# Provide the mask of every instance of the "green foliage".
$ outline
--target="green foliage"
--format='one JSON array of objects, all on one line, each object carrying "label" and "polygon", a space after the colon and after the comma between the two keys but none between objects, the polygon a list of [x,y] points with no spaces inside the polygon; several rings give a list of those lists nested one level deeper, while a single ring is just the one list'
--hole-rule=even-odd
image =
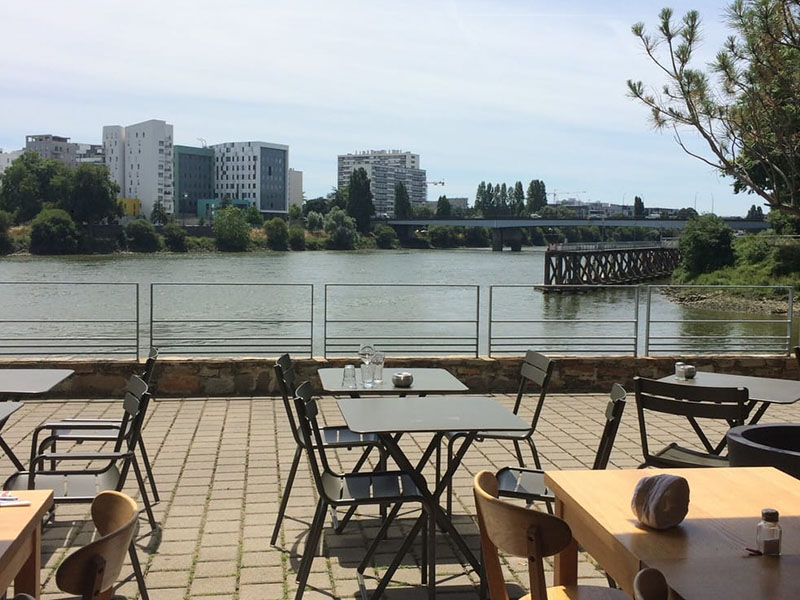
[{"label": "green foliage", "polygon": [[306,249],[306,242],[304,229],[298,225],[292,225],[288,231],[288,241],[290,249],[296,251],[301,251]]},{"label": "green foliage", "polygon": [[152,223],[142,218],[128,222],[125,227],[128,249],[134,252],[155,252],[160,249],[161,243],[159,238]]},{"label": "green foliage", "polygon": [[640,218],[645,216],[646,213],[644,203],[640,196],[635,196],[634,201],[634,217]]},{"label": "green foliage", "polygon": [[206,252],[215,251],[217,248],[215,239],[210,237],[202,237],[188,236],[186,239],[187,252]]},{"label": "green foliage", "polygon": [[309,211],[306,217],[306,226],[309,231],[317,231],[323,229],[323,216],[321,213],[314,211]]},{"label": "green foliage", "polygon": [[218,249],[222,251],[238,252],[247,251],[250,241],[250,226],[246,219],[245,212],[234,206],[230,205],[219,210],[214,220],[213,228]]},{"label": "green foliage", "polygon": [[800,216],[791,215],[781,211],[770,211],[767,216],[767,220],[775,234],[780,235],[800,235]]},{"label": "green foliage", "polygon": [[530,231],[531,244],[535,246],[543,246],[547,245],[547,241],[545,237],[541,227],[533,227]]},{"label": "green foliage", "polygon": [[7,254],[13,251],[13,242],[12,242],[9,230],[12,220],[11,214],[5,211],[0,210],[0,254]]},{"label": "green foliage", "polygon": [[782,244],[776,247],[774,257],[774,265],[772,271],[777,276],[787,275],[800,273],[800,243],[793,242]]},{"label": "green foliage", "polygon": [[452,209],[451,205],[446,196],[440,196],[437,202],[436,215],[438,217],[450,217],[452,214]]},{"label": "green foliage", "polygon": [[394,211],[394,217],[400,219],[411,218],[412,210],[408,193],[406,186],[401,182],[399,181],[395,183],[394,192],[395,192]]},{"label": "green foliage", "polygon": [[274,217],[265,223],[264,229],[267,239],[267,245],[270,250],[283,251],[288,250],[289,234],[289,230],[285,221],[279,217]]},{"label": "green foliage", "polygon": [[545,182],[535,179],[530,181],[527,191],[526,198],[526,209],[529,214],[537,213],[547,205],[547,198]]},{"label": "green foliage", "polygon": [[413,206],[411,212],[412,216],[415,218],[433,218],[434,214],[432,210],[426,205],[420,206]]},{"label": "green foliage", "polygon": [[30,251],[34,254],[72,254],[78,249],[79,235],[76,227],[69,214],[60,209],[43,209],[33,221],[31,227]]},{"label": "green foliage", "polygon": [[297,224],[302,225],[303,211],[301,207],[296,205],[293,205],[289,207],[287,215],[290,224]]},{"label": "green foliage", "polygon": [[677,219],[687,220],[699,216],[697,212],[694,208],[689,207],[689,208],[680,208],[676,214]]},{"label": "green foliage", "polygon": [[491,234],[489,229],[485,227],[464,227],[464,245],[468,247],[489,247],[491,243]]},{"label": "green foliage", "polygon": [[50,203],[54,206],[58,206],[71,195],[74,174],[66,165],[54,159],[43,159],[34,151],[26,151],[15,160],[0,176],[0,209],[10,212],[14,215],[14,222],[21,223],[29,221],[39,213],[45,203]]},{"label": "green foliage", "polygon": [[459,237],[455,227],[445,226],[431,226],[428,231],[428,237],[432,246],[436,248],[451,248],[459,246]]},{"label": "green foliage", "polygon": [[712,214],[707,214],[687,222],[679,241],[679,247],[681,251],[681,267],[691,276],[714,271],[734,264],[735,260],[733,248],[733,232],[722,219]]},{"label": "green foliage", "polygon": [[246,220],[251,226],[256,227],[262,227],[264,223],[264,218],[259,209],[251,204],[247,209],[246,214]]},{"label": "green foliage", "polygon": [[389,249],[396,247],[398,242],[397,234],[393,228],[387,225],[381,224],[376,227],[374,232],[377,246],[378,248]]},{"label": "green foliage", "polygon": [[302,208],[304,215],[308,216],[311,212],[315,212],[321,215],[327,214],[329,207],[327,199],[323,197],[319,197],[313,199],[307,200],[304,204]]},{"label": "green foliage", "polygon": [[347,214],[355,220],[356,226],[359,232],[366,233],[369,231],[370,219],[375,213],[375,209],[372,201],[372,193],[370,189],[370,182],[365,169],[359,167],[353,171],[350,178],[346,208]]},{"label": "green foliage", "polygon": [[774,247],[770,245],[768,239],[761,233],[756,235],[745,235],[735,239],[734,248],[737,265],[757,265],[771,259],[773,253]]},{"label": "green foliage", "polygon": [[763,210],[761,206],[751,205],[746,216],[746,219],[757,220],[764,221],[764,215]]},{"label": "green foliage", "polygon": [[150,221],[154,224],[159,224],[163,225],[169,222],[170,216],[165,210],[163,204],[158,200],[153,207],[150,217]]},{"label": "green foliage", "polygon": [[176,222],[172,221],[165,226],[162,231],[166,247],[171,251],[176,252],[187,252],[187,236],[185,230]]},{"label": "green foliage", "polygon": [[122,207],[117,201],[118,185],[112,181],[106,166],[83,163],[78,166],[74,173],[73,182],[70,192],[62,201],[61,207],[68,212],[76,223],[82,223],[95,224],[103,221],[112,222],[122,215]]},{"label": "green foliage", "polygon": [[351,250],[355,248],[357,241],[358,235],[356,227],[356,221],[345,213],[342,209],[334,208],[325,216],[324,223],[324,231],[330,235],[326,245],[329,249],[344,250]]}]

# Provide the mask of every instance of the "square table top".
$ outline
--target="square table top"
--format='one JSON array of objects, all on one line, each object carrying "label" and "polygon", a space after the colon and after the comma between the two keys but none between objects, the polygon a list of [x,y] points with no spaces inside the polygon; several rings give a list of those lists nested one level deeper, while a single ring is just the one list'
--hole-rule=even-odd
[{"label": "square table top", "polygon": [[53,490],[20,490],[12,493],[20,499],[32,501],[30,506],[0,506],[0,585],[4,591],[10,586],[16,574],[14,566],[19,566],[18,557],[29,551],[30,535],[33,529],[41,524],[43,516],[53,505]]},{"label": "square table top", "polygon": [[394,397],[346,398],[338,399],[339,409],[349,429],[358,433],[392,433],[466,431],[526,431],[530,429],[530,423],[523,420],[492,398],[481,396],[456,396],[424,397],[412,396],[401,399]]},{"label": "square table top", "polygon": [[[771,467],[671,469],[660,470],[546,471],[545,482],[560,502],[564,502],[564,516],[575,532],[576,539],[592,554],[596,544],[605,551],[595,557],[602,567],[607,562],[627,561],[631,564],[630,579],[640,567],[655,567],[663,572],[670,587],[686,600],[717,598],[754,598],[765,599],[797,597],[797,584],[800,579],[800,481]],[[686,478],[690,488],[689,512],[684,521],[674,528],[660,531],[643,528],[633,514],[630,505],[635,485],[641,478],[663,472],[675,474]],[[762,508],[777,508],[783,533],[782,555],[778,557],[751,556],[744,548],[756,546],[755,534]],[[624,590],[631,582],[622,580],[621,584]]]},{"label": "square table top", "polygon": [[75,371],[71,369],[13,368],[8,369],[0,369],[0,394],[39,394],[47,392],[59,383],[72,375]]},{"label": "square table top", "polygon": [[800,400],[800,381],[752,376],[697,371],[694,379],[678,380],[673,374],[659,379],[660,382],[675,383],[691,386],[730,387],[748,388],[750,399],[762,402],[781,404],[791,404]]},{"label": "square table top", "polygon": [[[356,393],[360,395],[426,394],[462,393],[469,389],[448,371],[442,368],[384,368],[384,380],[370,388],[365,388],[362,383],[360,369],[356,367],[357,388],[346,388],[342,386],[343,368],[323,368],[318,370],[322,388],[328,392],[338,394],[347,394]],[[412,373],[413,383],[408,387],[395,387],[392,382],[392,374],[400,371]]]}]

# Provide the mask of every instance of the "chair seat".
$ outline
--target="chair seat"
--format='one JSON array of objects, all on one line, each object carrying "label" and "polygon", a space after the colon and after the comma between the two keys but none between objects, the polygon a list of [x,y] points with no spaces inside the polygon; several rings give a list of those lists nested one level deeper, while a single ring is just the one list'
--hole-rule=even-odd
[{"label": "chair seat", "polygon": [[[119,481],[120,473],[116,466],[112,465],[111,467],[99,472],[56,474],[52,472],[40,473],[35,474],[33,489],[52,489],[54,493],[54,500],[65,502],[73,501],[78,502],[84,502],[91,501],[98,493],[108,490],[115,490]],[[28,472],[22,471],[13,474],[4,482],[3,490],[28,490]]]},{"label": "chair seat", "polygon": [[[555,586],[547,588],[547,600],[630,600],[629,596],[620,590],[598,586]],[[529,594],[518,600],[531,600],[531,595]]]},{"label": "chair seat", "polygon": [[[528,437],[532,432],[528,430],[526,431],[502,431],[478,432],[476,439],[497,439],[522,440]],[[467,432],[461,431],[452,431],[444,433],[444,437],[449,440],[455,437],[461,436],[465,436]]]},{"label": "chair seat", "polygon": [[729,466],[729,462],[727,458],[698,451],[682,447],[673,442],[653,456],[650,462],[652,466],[679,467],[725,467]]},{"label": "chair seat", "polygon": [[541,500],[550,501],[554,500],[554,495],[544,483],[544,472],[540,470],[510,467],[504,467],[497,472],[498,492],[500,496],[516,498],[526,500]]},{"label": "chair seat", "polygon": [[422,498],[419,491],[410,476],[400,471],[390,471],[392,472],[369,473],[351,473],[340,476],[327,472],[322,474],[323,484],[327,496],[341,503],[355,502],[362,503],[379,503],[389,501],[393,502],[400,499],[409,500]]},{"label": "chair seat", "polygon": [[377,434],[362,434],[354,432],[345,426],[329,427],[321,428],[322,439],[326,447],[348,447],[355,446],[376,445],[380,443]]}]

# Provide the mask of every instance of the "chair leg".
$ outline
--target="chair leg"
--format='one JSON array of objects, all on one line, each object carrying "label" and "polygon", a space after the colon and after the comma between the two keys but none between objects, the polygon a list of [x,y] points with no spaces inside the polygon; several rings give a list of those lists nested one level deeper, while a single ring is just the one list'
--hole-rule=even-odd
[{"label": "chair leg", "polygon": [[138,462],[134,456],[131,461],[142,499],[152,530],[154,531],[158,529],[158,524],[154,516],[142,475]]},{"label": "chair leg", "polygon": [[357,568],[357,570],[361,575],[366,570],[372,557],[384,538],[389,528],[399,512],[402,506],[402,502],[396,502],[390,511],[367,550]]},{"label": "chair leg", "polygon": [[138,441],[138,445],[141,453],[142,459],[147,477],[148,478],[153,495],[153,503],[159,503],[160,499],[152,469],[145,447],[143,438],[140,436]]},{"label": "chair leg", "polygon": [[429,562],[428,557],[428,526],[429,520],[427,517],[422,526],[421,534],[423,541],[421,552],[421,584],[426,585],[428,581],[428,570],[427,566]]},{"label": "chair leg", "polygon": [[518,440],[513,440],[513,444],[518,463],[521,468],[525,468],[526,466],[522,454],[519,442]]},{"label": "chair leg", "polygon": [[[450,519],[452,516],[452,496],[453,492],[452,487],[452,477],[447,485],[446,500],[446,513]],[[454,437],[448,441],[446,471],[444,472],[449,472],[454,455],[453,450],[454,441],[458,438]]]},{"label": "chair leg", "polygon": [[297,576],[298,589],[295,598],[299,600],[302,598],[313,561],[321,535],[324,524],[325,514],[327,509],[326,502],[320,498],[318,503],[312,524],[307,538],[306,545]]},{"label": "chair leg", "polygon": [[291,491],[302,453],[302,448],[298,445],[296,449],[283,492],[278,514],[276,522],[274,526],[270,543],[273,547],[275,545],[278,537],[280,528],[288,502]]},{"label": "chair leg", "polygon": [[143,575],[136,551],[135,545],[132,540],[129,549],[129,554],[135,576],[139,590],[141,600],[149,600],[148,592],[145,583]]},{"label": "chair leg", "polygon": [[428,563],[428,594],[429,600],[435,599],[435,587],[436,583],[435,578],[436,554],[436,532],[437,526],[435,516],[435,509],[431,505],[426,512],[428,513],[427,517],[429,521],[428,532],[428,538],[424,541],[428,547],[427,559]]},{"label": "chair leg", "polygon": [[539,456],[532,438],[530,437],[526,439],[526,441],[530,448],[534,462],[535,467],[541,471],[542,468]]}]

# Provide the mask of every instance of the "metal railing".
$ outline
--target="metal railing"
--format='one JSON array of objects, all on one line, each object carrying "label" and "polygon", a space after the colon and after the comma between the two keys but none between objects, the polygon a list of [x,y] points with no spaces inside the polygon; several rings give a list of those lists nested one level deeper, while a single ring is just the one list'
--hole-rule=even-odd
[{"label": "metal railing", "polygon": [[[112,356],[127,355],[138,356],[139,338],[139,287],[138,283],[84,282],[0,282],[0,305],[3,309],[0,319],[0,356]],[[70,317],[62,317],[65,305],[69,307]]]},{"label": "metal railing", "polygon": [[[387,353],[403,355],[471,355],[477,357],[479,353],[480,285],[380,284],[326,284],[324,314],[324,356],[354,356],[361,342],[369,341]],[[419,318],[414,316],[428,311],[429,306],[436,306],[436,318]]]},{"label": "metal railing", "polygon": [[152,283],[150,289],[150,345],[159,347],[164,355],[274,356],[287,352],[312,357],[314,327],[313,317],[314,293],[312,284],[240,283]]},{"label": "metal railing", "polygon": [[[547,353],[570,354],[594,354],[637,355],[639,323],[639,286],[585,286],[595,303],[613,304],[617,313],[622,316],[627,314],[630,318],[608,319],[592,318],[592,311],[578,306],[586,296],[571,294],[543,294],[530,285],[492,285],[489,290],[488,352],[490,357],[505,354],[520,354],[531,348]],[[574,291],[574,286],[548,286],[548,290],[559,290]],[[548,317],[548,313],[555,315],[574,315],[574,318]],[[531,317],[540,313],[540,319]],[[579,317],[580,312],[589,313]]]},{"label": "metal railing", "polygon": [[[645,355],[686,353],[695,354],[707,353],[712,354],[752,353],[765,354],[781,353],[790,354],[792,349],[793,305],[794,289],[789,286],[747,286],[725,285],[704,286],[698,285],[647,285],[644,349]],[[763,296],[768,289],[785,295],[786,309],[784,318],[755,318],[749,316],[731,320],[729,313],[736,311],[726,306],[726,315],[714,318],[714,311],[708,311],[708,318],[687,318],[683,313],[680,319],[668,319],[655,317],[652,313],[653,295],[661,291],[668,295],[678,296],[687,295],[696,296],[727,289],[727,295],[723,302],[736,294]]]}]

